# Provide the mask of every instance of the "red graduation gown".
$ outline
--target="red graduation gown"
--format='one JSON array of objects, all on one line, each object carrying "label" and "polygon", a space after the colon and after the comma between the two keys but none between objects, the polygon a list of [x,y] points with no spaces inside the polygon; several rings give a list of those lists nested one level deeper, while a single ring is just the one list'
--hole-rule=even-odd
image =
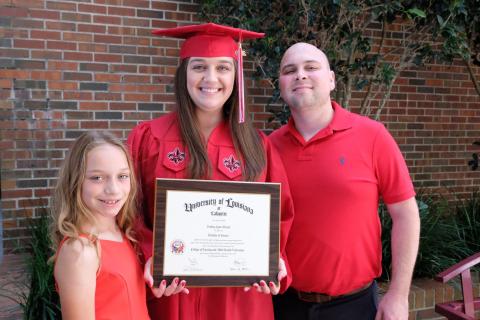
[{"label": "red graduation gown", "polygon": [[[154,199],[154,185],[156,177],[181,179],[186,177],[186,171],[189,155],[182,142],[179,130],[176,113],[171,113],[162,117],[142,123],[133,129],[128,139],[128,143],[132,156],[141,188],[142,206],[140,214],[143,219],[144,226],[138,226],[137,231],[141,248],[146,259],[152,255],[152,234]],[[148,300],[149,313],[153,320],[231,320],[258,319],[264,320],[273,319],[273,309],[270,295],[258,293],[253,289],[248,292],[244,292],[243,288],[189,288],[190,294],[179,294],[168,297],[155,298],[151,296]],[[282,256],[287,265],[288,277],[281,283],[283,292],[291,281],[290,270],[284,253],[287,237],[293,218],[293,205],[283,164],[276,151],[264,134],[260,133],[267,159],[266,167],[258,181],[267,182],[278,182],[282,183],[281,206],[281,235],[280,248]],[[228,180],[235,181],[242,180],[242,174],[240,166],[231,166],[238,160],[235,151],[228,124],[224,122],[220,124],[214,129],[208,141],[208,155],[212,168],[211,180]],[[223,163],[225,158],[230,159],[229,168]]]}]

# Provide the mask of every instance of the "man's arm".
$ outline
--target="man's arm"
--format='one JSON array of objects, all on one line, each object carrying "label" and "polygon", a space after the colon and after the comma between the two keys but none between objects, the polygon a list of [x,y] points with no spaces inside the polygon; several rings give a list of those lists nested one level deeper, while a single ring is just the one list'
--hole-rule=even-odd
[{"label": "man's arm", "polygon": [[395,319],[408,320],[408,298],[410,285],[414,266],[417,254],[419,242],[420,223],[418,207],[415,198],[411,198],[397,203],[387,205],[388,211],[392,219],[392,232],[391,236],[392,256],[392,277],[388,291],[382,299],[379,305],[376,320],[388,320]]}]

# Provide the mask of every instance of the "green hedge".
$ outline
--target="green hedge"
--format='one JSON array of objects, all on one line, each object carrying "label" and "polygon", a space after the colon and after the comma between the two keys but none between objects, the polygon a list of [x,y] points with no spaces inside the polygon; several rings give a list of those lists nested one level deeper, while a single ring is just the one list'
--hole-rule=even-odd
[{"label": "green hedge", "polygon": [[[436,195],[420,193],[417,197],[420,214],[421,225],[419,250],[414,271],[414,278],[425,277],[432,277],[461,260],[475,253],[480,251],[480,192],[473,192],[468,198],[451,203],[447,201],[440,195]],[[390,238],[392,223],[385,206],[381,205],[378,212],[382,223],[383,271],[381,279],[388,280],[391,274],[391,255]]]}]

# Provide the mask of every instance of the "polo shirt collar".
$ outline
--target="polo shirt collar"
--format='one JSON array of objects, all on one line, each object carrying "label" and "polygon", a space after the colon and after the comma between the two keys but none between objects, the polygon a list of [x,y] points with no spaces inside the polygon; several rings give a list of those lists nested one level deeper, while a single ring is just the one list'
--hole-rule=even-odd
[{"label": "polo shirt collar", "polygon": [[[340,131],[350,129],[353,124],[353,119],[352,114],[348,111],[342,108],[339,104],[332,100],[331,103],[334,113],[332,121],[324,128],[315,134],[316,135],[307,142],[311,142],[325,137],[331,135],[336,131]],[[304,138],[298,131],[295,126],[293,117],[290,117],[288,124],[288,132],[293,135],[296,139],[304,144],[305,142]]]}]

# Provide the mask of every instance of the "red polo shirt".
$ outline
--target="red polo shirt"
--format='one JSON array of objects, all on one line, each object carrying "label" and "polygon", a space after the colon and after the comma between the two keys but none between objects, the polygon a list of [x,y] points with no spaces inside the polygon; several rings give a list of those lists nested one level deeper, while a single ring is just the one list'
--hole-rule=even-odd
[{"label": "red polo shirt", "polygon": [[289,236],[286,250],[293,276],[292,286],[300,291],[317,292],[336,296],[350,292],[361,287],[381,274],[381,227],[377,211],[380,195],[388,205],[411,198],[415,194],[406,164],[395,141],[382,124],[365,117],[348,112],[332,101],[334,116],[330,124],[307,142],[296,129],[292,118],[289,123],[270,135],[270,139],[279,150],[286,169],[294,202],[295,216]]}]

